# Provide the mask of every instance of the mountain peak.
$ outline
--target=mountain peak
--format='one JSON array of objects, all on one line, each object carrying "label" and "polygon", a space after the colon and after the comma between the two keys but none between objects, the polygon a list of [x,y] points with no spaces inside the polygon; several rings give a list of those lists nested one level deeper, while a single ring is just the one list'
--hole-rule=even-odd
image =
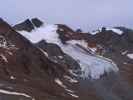
[{"label": "mountain peak", "polygon": [[40,19],[36,18],[32,18],[31,21],[34,25],[36,28],[37,26],[37,28],[42,26],[43,24],[43,23]]},{"label": "mountain peak", "polygon": [[27,19],[24,21],[20,23],[15,25],[13,28],[18,31],[25,31],[30,32],[36,28],[38,28],[42,26],[43,24],[43,23],[40,19],[36,18],[31,18],[33,19]]}]

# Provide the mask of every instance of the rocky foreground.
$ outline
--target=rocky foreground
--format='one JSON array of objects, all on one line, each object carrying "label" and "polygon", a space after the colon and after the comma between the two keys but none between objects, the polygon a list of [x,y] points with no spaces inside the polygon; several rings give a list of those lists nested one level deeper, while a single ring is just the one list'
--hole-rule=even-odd
[{"label": "rocky foreground", "polygon": [[75,31],[65,25],[60,24],[52,25],[48,25],[36,18],[28,19],[25,21],[14,26],[11,26],[2,19],[0,19],[0,100],[133,100],[133,36],[133,30],[123,27],[106,28],[102,28],[94,32],[88,33],[83,33],[81,30]]}]

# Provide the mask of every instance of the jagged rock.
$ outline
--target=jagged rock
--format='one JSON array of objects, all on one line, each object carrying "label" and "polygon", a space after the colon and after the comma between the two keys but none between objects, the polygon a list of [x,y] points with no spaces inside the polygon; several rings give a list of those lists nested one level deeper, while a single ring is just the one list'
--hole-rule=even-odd
[{"label": "jagged rock", "polygon": [[78,32],[74,32],[72,29],[65,25],[58,24],[57,23],[58,27],[57,33],[59,34],[59,38],[61,39],[62,43],[64,43],[65,45],[66,41],[73,40],[82,40],[89,41],[90,39],[88,38],[92,37],[92,35],[88,33],[84,33],[80,32],[82,33]]},{"label": "jagged rock", "polygon": [[31,19],[32,23],[36,26],[34,27],[41,27],[43,24],[43,22],[37,18],[33,18]]},{"label": "jagged rock", "polygon": [[81,29],[77,29],[76,32],[78,33],[82,33],[82,30]]},{"label": "jagged rock", "polygon": [[33,18],[31,19],[32,20],[28,19],[23,22],[19,24],[17,24],[14,26],[13,27],[14,29],[18,31],[23,31],[21,30],[25,31],[30,32],[36,28],[37,26],[37,28],[42,26],[43,24],[43,22],[37,18]]},{"label": "jagged rock", "polygon": [[102,27],[101,33],[102,32],[106,32],[106,27]]},{"label": "jagged rock", "polygon": [[40,42],[36,44],[36,46],[42,49],[46,52],[48,53],[48,58],[57,63],[61,65],[59,66],[63,66],[64,67],[65,65],[65,69],[73,69],[77,70],[81,68],[80,67],[78,63],[71,57],[63,52],[59,46],[55,44],[51,43],[47,43],[45,42],[47,41],[44,40],[40,41]]},{"label": "jagged rock", "polygon": [[31,32],[34,28],[34,26],[30,20],[28,19],[23,22],[14,26],[13,28],[18,31],[23,31],[21,30]]}]

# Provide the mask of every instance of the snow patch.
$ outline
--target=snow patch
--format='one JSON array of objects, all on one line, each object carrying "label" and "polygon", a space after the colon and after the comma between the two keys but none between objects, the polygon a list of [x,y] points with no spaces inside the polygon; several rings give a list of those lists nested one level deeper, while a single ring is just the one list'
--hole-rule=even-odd
[{"label": "snow patch", "polygon": [[48,57],[48,53],[43,50],[44,49],[38,48],[46,57]]},{"label": "snow patch", "polygon": [[66,42],[69,44],[76,45],[77,45],[77,44],[85,48],[85,49],[90,51],[91,49],[92,52],[96,52],[97,50],[97,48],[95,46],[94,48],[88,47],[88,43],[84,40],[71,40]]},{"label": "snow patch", "polygon": [[79,76],[72,71],[74,70],[69,69],[69,73],[74,76],[77,77]]},{"label": "snow patch", "polygon": [[64,78],[65,78],[71,83],[78,83],[78,81],[77,80],[72,78],[68,76],[64,76]]},{"label": "snow patch", "polygon": [[13,53],[9,51],[6,52],[11,56],[13,55]]},{"label": "snow patch", "polygon": [[133,54],[127,54],[127,57],[131,59],[133,59]]},{"label": "snow patch", "polygon": [[17,79],[13,76],[10,76],[10,79],[15,80],[13,79]]},{"label": "snow patch", "polygon": [[8,63],[8,59],[2,54],[0,54],[0,56],[4,61],[4,62]]},{"label": "snow patch", "polygon": [[97,35],[95,34],[102,32],[99,30],[97,30],[90,33],[92,35]]},{"label": "snow patch", "polygon": [[4,36],[0,36],[0,47],[5,49],[9,50],[13,49],[11,50],[15,49],[19,49],[15,47],[16,46],[6,40]]},{"label": "snow patch", "polygon": [[55,80],[55,84],[56,83],[60,86],[64,88],[66,88],[66,87],[62,82],[60,79],[56,78]]},{"label": "snow patch", "polygon": [[6,90],[0,89],[0,93],[11,95],[23,96],[29,98],[33,100],[35,100],[35,99],[28,95],[24,93],[15,92]]},{"label": "snow patch", "polygon": [[125,62],[123,64],[127,65],[129,63]]},{"label": "snow patch", "polygon": [[67,92],[74,93],[74,91],[73,90],[65,89]]},{"label": "snow patch", "polygon": [[79,96],[75,94],[69,93],[68,94],[75,98],[79,98]]},{"label": "snow patch", "polygon": [[78,96],[74,94],[73,95],[74,91],[67,88],[60,79],[56,78],[55,80],[55,84],[56,83],[60,86],[65,89],[65,92],[66,90],[68,94],[76,98],[78,98]]},{"label": "snow patch", "polygon": [[119,29],[113,28],[108,28],[105,30],[111,30],[119,35],[122,35],[123,33],[124,32]]},{"label": "snow patch", "polygon": [[92,52],[96,52],[97,50],[97,48],[96,47],[92,48],[89,47],[89,48]]},{"label": "snow patch", "polygon": [[63,32],[65,30],[61,28],[58,30]]},{"label": "snow patch", "polygon": [[59,59],[63,59],[63,56],[58,56]]},{"label": "snow patch", "polygon": [[125,55],[129,52],[127,50],[125,51],[120,54]]},{"label": "snow patch", "polygon": [[7,43],[7,42],[4,36],[0,36],[0,47],[6,47]]}]

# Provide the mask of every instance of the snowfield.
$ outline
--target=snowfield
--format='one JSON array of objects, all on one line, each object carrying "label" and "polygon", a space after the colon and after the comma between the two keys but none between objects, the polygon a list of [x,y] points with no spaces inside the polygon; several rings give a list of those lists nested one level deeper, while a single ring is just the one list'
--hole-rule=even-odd
[{"label": "snowfield", "polygon": [[127,54],[127,57],[131,59],[133,59],[133,54]]},{"label": "snowfield", "polygon": [[122,35],[123,33],[124,32],[119,29],[113,28],[108,28],[105,30],[112,30],[113,32],[119,34],[117,35]]},{"label": "snowfield", "polygon": [[17,31],[20,33],[32,42],[35,43],[39,42],[41,40],[45,40],[49,43],[57,43],[61,41],[58,39],[58,34],[55,34],[58,27],[55,25],[46,25],[48,26],[43,26],[34,30],[33,29],[31,33],[24,31]]},{"label": "snowfield", "polygon": [[28,39],[33,43],[36,43],[42,40],[46,40],[49,43],[54,43],[61,47],[61,48],[63,51],[64,52],[75,59],[79,64],[80,65],[82,74],[81,73],[80,77],[85,78],[98,79],[103,75],[106,73],[115,72],[117,72],[119,70],[115,63],[114,62],[103,57],[100,57],[96,55],[91,55],[89,54],[84,50],[76,45],[77,44],[78,44],[86,48],[87,48],[87,44],[83,41],[75,41],[77,40],[68,41],[66,45],[62,44],[57,33],[56,32],[58,28],[58,26],[56,25],[45,25],[47,26],[43,26],[39,28],[38,28],[31,32],[30,33],[25,31],[19,31],[19,33],[20,33]]}]

